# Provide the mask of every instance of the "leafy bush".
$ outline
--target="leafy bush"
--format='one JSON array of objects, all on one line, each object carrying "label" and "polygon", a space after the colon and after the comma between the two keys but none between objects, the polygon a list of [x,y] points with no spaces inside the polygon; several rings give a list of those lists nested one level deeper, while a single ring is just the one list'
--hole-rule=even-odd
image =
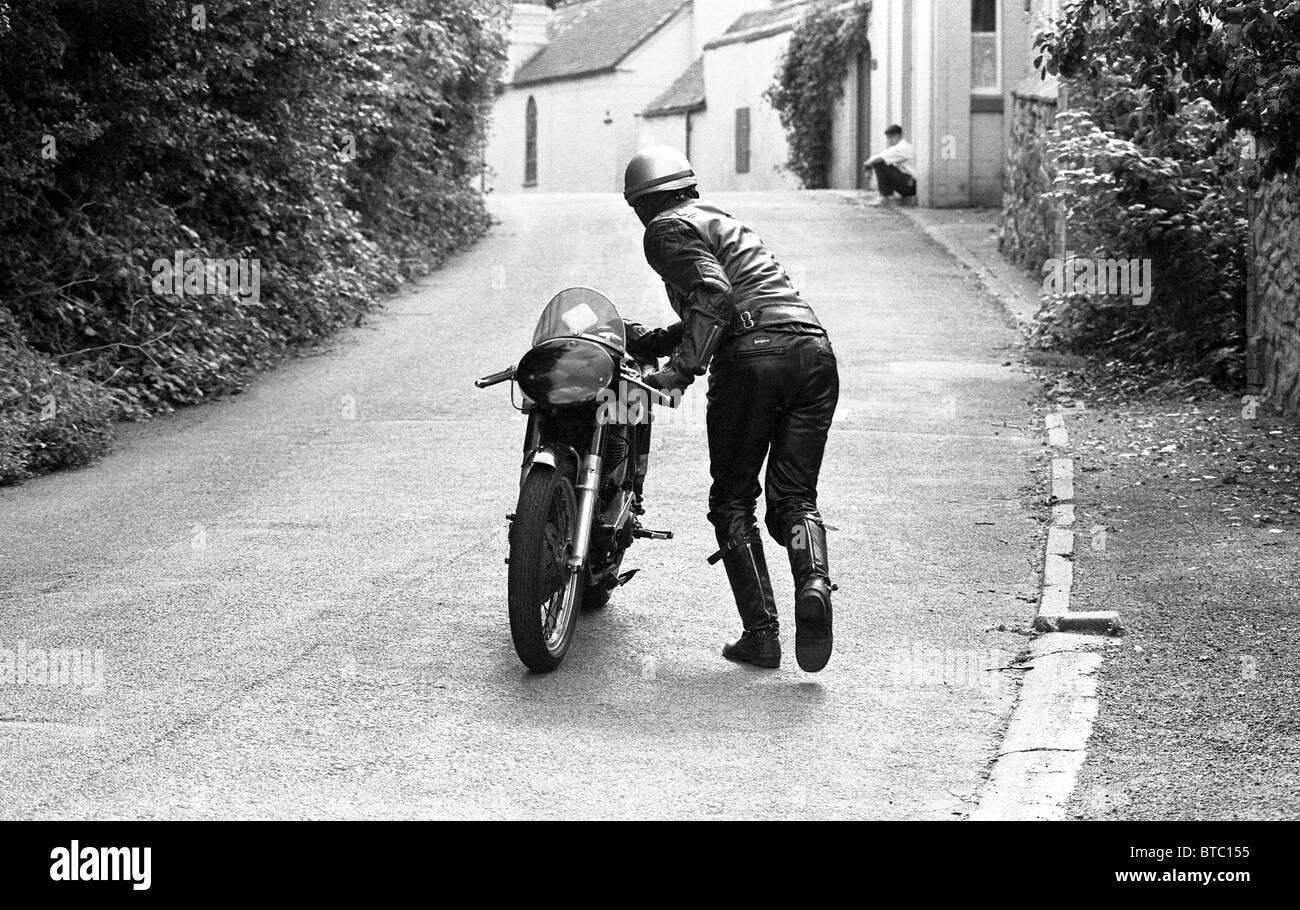
[{"label": "leafy bush", "polygon": [[[1257,169],[1267,174],[1294,161],[1295,115],[1285,124],[1277,117],[1300,104],[1300,68],[1276,56],[1284,49],[1293,60],[1300,47],[1300,3],[1277,0],[1178,0],[1154,5],[1146,0],[1070,0],[1056,24],[1035,39],[1041,53],[1035,64],[1064,78],[1071,106],[1087,112],[1065,114],[1050,152],[1061,157],[1054,199],[1062,205],[1074,255],[1094,259],[1151,258],[1155,271],[1155,292],[1149,307],[1095,295],[1064,294],[1046,297],[1036,333],[1040,342],[1081,351],[1103,351],[1133,362],[1192,370],[1228,384],[1242,379],[1245,332],[1247,224],[1244,203]],[[1235,143],[1241,126],[1254,130],[1259,146]]]},{"label": "leafy bush", "polygon": [[111,396],[98,386],[61,368],[57,362],[33,353],[30,348],[0,337],[0,478],[14,479],[49,469],[84,464],[107,449],[111,436],[111,422],[114,406]]},{"label": "leafy bush", "polygon": [[792,33],[773,85],[764,94],[776,111],[787,134],[789,153],[787,166],[808,189],[827,188],[831,159],[833,118],[854,56],[867,48],[869,5],[858,4],[848,7],[815,7]]},{"label": "leafy bush", "polygon": [[[226,391],[288,351],[361,319],[379,296],[485,233],[489,219],[471,179],[478,169],[485,124],[504,56],[504,4],[495,0],[269,0],[180,4],[162,0],[53,0],[47,3],[0,2],[0,354],[0,482],[101,452],[113,417],[140,417]],[[154,285],[154,263],[179,256],[258,264],[259,295],[220,285],[201,294],[164,295]],[[33,388],[55,395],[57,419],[31,420]]]},{"label": "leafy bush", "polygon": [[[1222,382],[1238,382],[1244,341],[1246,223],[1234,194],[1223,187],[1215,158],[1189,162],[1145,153],[1137,144],[1100,129],[1087,111],[1071,111],[1058,116],[1058,131],[1048,138],[1048,152],[1056,159],[1058,171],[1052,196],[1065,214],[1073,256],[1094,260],[1151,260],[1151,297],[1147,305],[1135,305],[1131,297],[1067,292],[1046,295],[1033,332],[1041,344],[1084,352],[1101,351],[1130,361],[1164,365],[1178,362]],[[1187,112],[1187,134],[1196,134],[1198,126],[1213,129],[1215,117],[1206,107]]]}]

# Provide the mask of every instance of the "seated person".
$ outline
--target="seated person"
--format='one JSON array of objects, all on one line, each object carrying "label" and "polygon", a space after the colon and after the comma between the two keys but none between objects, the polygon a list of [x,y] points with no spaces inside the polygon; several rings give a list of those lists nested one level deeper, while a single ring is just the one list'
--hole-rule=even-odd
[{"label": "seated person", "polygon": [[888,148],[864,162],[864,169],[873,170],[882,203],[891,203],[895,193],[902,201],[914,202],[918,186],[911,166],[916,156],[910,143],[904,140],[902,127],[896,124],[888,127],[885,133]]}]

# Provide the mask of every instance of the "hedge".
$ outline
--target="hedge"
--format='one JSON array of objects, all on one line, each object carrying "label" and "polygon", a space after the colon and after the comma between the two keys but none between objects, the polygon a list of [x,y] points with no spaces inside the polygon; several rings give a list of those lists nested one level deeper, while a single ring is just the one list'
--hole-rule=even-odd
[{"label": "hedge", "polygon": [[486,123],[505,56],[505,4],[494,0],[252,0],[204,4],[163,0],[0,0],[0,482],[11,482],[49,468],[85,462],[107,448],[113,420],[140,418],[235,389],[255,370],[362,317],[384,294],[482,235],[490,223],[476,184]]}]

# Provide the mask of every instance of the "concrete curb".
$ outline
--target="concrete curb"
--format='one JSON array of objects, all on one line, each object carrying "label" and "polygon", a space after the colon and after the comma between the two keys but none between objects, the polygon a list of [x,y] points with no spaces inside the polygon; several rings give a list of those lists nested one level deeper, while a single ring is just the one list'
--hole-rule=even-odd
[{"label": "concrete curb", "polygon": [[1062,820],[1078,774],[1086,757],[1086,746],[1098,708],[1095,677],[1102,659],[1098,637],[1057,631],[1041,637],[1034,643],[1021,692],[989,779],[982,790],[978,807],[970,814],[969,820]]},{"label": "concrete curb", "polygon": [[[1034,628],[1041,632],[1071,631],[1113,633],[1123,629],[1118,611],[1070,611],[1069,601],[1073,578],[1074,540],[1074,476],[1073,459],[1066,457],[1057,457],[1052,460],[1050,501],[1053,517],[1046,544],[1042,588]],[[1047,414],[1044,422],[1052,448],[1068,448],[1069,438],[1062,412]]]},{"label": "concrete curb", "polygon": [[[1002,743],[971,820],[1061,820],[1086,756],[1086,746],[1098,709],[1096,674],[1102,660],[1100,649],[1104,640],[1084,632],[1117,632],[1121,627],[1117,611],[1074,612],[1070,610],[1074,549],[1074,509],[1073,460],[1067,457],[1053,457],[1049,494],[1053,517],[1047,535],[1041,593],[1034,628],[1045,633],[1033,643],[1026,666],[1027,674]],[[1067,448],[1069,440],[1063,414],[1057,412],[1047,416],[1045,425],[1052,448]]]}]

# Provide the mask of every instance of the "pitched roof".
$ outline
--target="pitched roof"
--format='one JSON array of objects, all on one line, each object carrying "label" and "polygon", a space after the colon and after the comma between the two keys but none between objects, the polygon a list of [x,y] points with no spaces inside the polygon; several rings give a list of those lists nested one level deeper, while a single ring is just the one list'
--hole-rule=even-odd
[{"label": "pitched roof", "polygon": [[511,82],[517,85],[561,79],[610,70],[670,20],[689,0],[579,0],[556,9],[548,44],[518,70]]},{"label": "pitched roof", "polygon": [[757,40],[784,32],[792,29],[809,6],[818,4],[819,0],[789,0],[789,2],[778,3],[770,7],[742,14],[722,35],[710,41],[705,45],[705,49],[736,43]]},{"label": "pitched roof", "polygon": [[664,116],[705,107],[705,89],[703,60],[702,56],[695,60],[667,90],[652,102],[643,112],[644,117]]}]

